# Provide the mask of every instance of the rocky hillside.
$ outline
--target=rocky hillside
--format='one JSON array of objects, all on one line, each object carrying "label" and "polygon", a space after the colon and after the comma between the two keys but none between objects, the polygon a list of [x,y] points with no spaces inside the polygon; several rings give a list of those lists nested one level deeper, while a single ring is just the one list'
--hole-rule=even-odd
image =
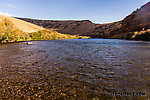
[{"label": "rocky hillside", "polygon": [[114,35],[122,33],[127,33],[134,32],[138,31],[136,32],[145,31],[149,29],[150,29],[150,2],[149,2],[143,6],[139,9],[138,9],[132,13],[124,19],[121,21],[121,27],[117,30],[115,30],[111,32],[111,36]]},{"label": "rocky hillside", "polygon": [[121,32],[126,31],[124,32],[129,32],[138,31],[145,30],[150,28],[150,2],[148,3],[140,8],[141,9],[138,9],[124,19],[122,22]]},{"label": "rocky hillside", "polygon": [[66,34],[70,34],[74,35],[75,34],[84,35],[88,35],[91,33],[88,33],[92,30],[93,32],[96,25],[90,21],[89,20],[77,21],[65,21],[49,20],[39,20],[35,19],[23,18],[17,18],[34,24],[35,24],[43,27],[48,29],[52,29],[56,30],[61,33]]},{"label": "rocky hillside", "polygon": [[39,26],[41,26],[48,29],[52,29],[64,34],[79,35],[86,36],[97,37],[102,38],[107,37],[104,35],[106,35],[112,31],[117,29],[121,27],[121,21],[112,23],[104,24],[95,24],[88,20],[76,21],[65,21],[49,20],[41,20],[26,18],[17,18],[34,24],[35,24]]},{"label": "rocky hillside", "polygon": [[53,29],[61,33],[66,34],[72,34],[85,35],[90,36],[96,38],[124,38],[128,39],[129,37],[131,38],[134,33],[131,33],[137,31],[141,33],[140,31],[144,31],[150,29],[150,2],[149,2],[143,6],[139,9],[138,9],[132,13],[124,19],[120,21],[112,23],[104,24],[95,24],[88,20],[78,21],[64,21],[46,20],[41,20],[25,18],[17,18],[40,26],[41,26],[48,29]]}]

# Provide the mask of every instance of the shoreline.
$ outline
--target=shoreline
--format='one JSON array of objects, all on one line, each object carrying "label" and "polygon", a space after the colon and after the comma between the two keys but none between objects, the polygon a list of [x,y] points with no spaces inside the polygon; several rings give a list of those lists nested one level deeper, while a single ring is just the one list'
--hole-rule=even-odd
[{"label": "shoreline", "polygon": [[[107,39],[112,40],[121,40],[134,41],[140,41],[143,42],[141,41],[146,42],[150,42],[149,40],[141,40],[131,39],[127,39],[113,38],[87,38],[88,39],[100,39],[109,40]],[[1,44],[6,44],[17,43],[28,42],[41,41],[52,41],[50,40],[32,40],[30,41],[24,41],[10,42],[0,43]],[[71,39],[57,39],[60,40],[73,40]],[[83,40],[81,39],[73,39],[76,40]],[[87,39],[85,38],[83,38],[83,39]]]}]

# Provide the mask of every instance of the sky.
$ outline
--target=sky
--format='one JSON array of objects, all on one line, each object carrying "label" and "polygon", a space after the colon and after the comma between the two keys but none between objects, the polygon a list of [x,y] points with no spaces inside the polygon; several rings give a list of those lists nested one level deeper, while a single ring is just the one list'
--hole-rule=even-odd
[{"label": "sky", "polygon": [[121,20],[125,18],[126,16],[130,14],[138,8],[150,1],[148,0],[0,0],[0,13],[6,14],[12,16],[32,18],[38,19],[57,20],[90,20],[95,23],[99,23],[101,24],[105,23],[109,23]]}]

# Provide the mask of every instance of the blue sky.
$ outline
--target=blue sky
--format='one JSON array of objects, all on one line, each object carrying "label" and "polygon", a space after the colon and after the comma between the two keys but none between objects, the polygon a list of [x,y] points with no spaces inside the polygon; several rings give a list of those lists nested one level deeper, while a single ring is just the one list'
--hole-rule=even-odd
[{"label": "blue sky", "polygon": [[99,23],[107,23],[116,21],[121,20],[126,16],[133,12],[135,10],[148,2],[150,0],[0,0],[0,13],[21,17],[35,18],[42,19],[61,20],[91,20],[92,22]]}]

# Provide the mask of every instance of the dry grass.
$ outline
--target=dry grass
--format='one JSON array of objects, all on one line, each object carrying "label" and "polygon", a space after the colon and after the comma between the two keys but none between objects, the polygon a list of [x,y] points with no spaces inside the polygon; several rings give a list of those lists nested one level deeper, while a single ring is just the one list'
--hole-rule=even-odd
[{"label": "dry grass", "polygon": [[15,27],[24,32],[33,33],[31,32],[36,32],[42,30],[46,30],[46,29],[41,27],[34,24],[29,23],[18,19],[14,18],[4,15],[0,14],[0,19],[5,18],[9,19],[14,25]]}]

